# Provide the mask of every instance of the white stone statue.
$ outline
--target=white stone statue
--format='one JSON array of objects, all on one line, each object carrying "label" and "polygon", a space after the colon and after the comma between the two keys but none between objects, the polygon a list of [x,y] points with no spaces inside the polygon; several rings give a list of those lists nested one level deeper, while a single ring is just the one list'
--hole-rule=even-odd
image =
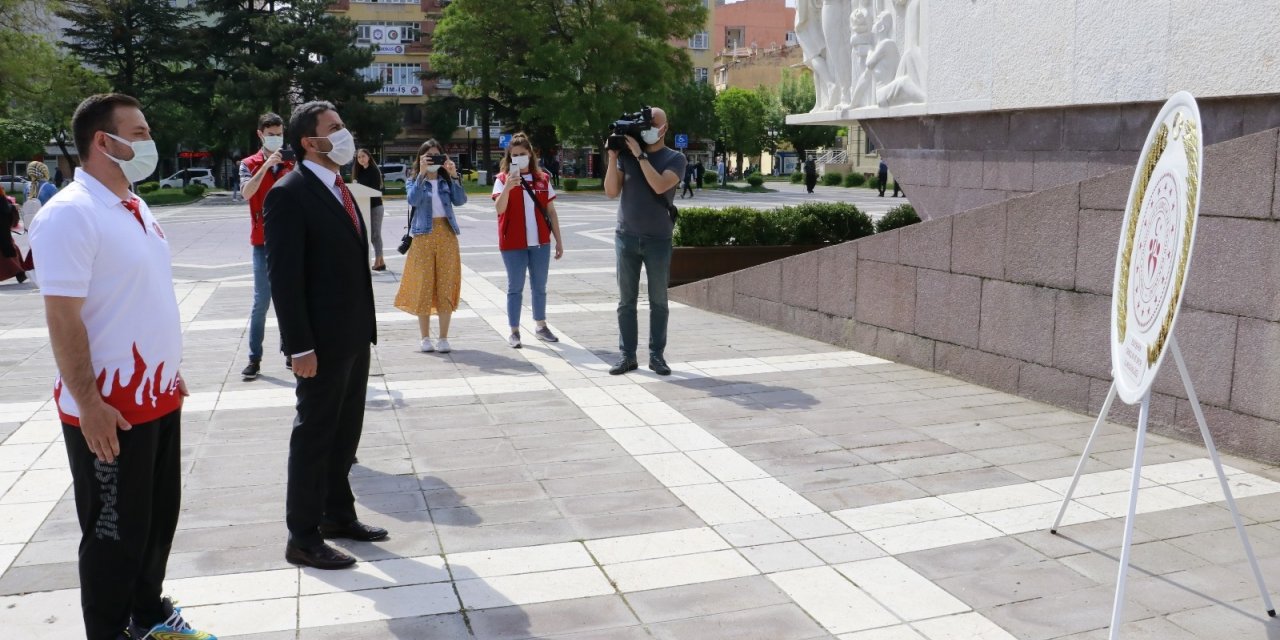
[{"label": "white stone statue", "polygon": [[896,68],[893,80],[876,88],[876,103],[882,107],[925,102],[924,77],[925,67],[920,30],[920,0],[894,0],[898,12],[900,28],[896,30],[895,39],[901,43],[901,56]]},{"label": "white stone statue", "polygon": [[925,62],[920,14],[922,0],[797,0],[795,31],[804,54],[804,63],[814,71],[816,99],[813,112],[877,106],[886,107],[925,102]]},{"label": "white stone statue", "polygon": [[867,59],[874,45],[874,39],[870,11],[866,4],[867,0],[861,0],[860,5],[854,9],[850,19],[851,36],[850,43],[852,50],[852,68],[851,83],[853,87],[853,96],[852,106],[859,106],[857,98],[857,87],[858,81],[866,70]]},{"label": "white stone statue", "polygon": [[851,14],[851,0],[823,0],[822,13],[822,27],[828,53],[828,62],[834,85],[836,109],[848,108],[852,100],[852,50],[847,44],[850,40],[849,18]]},{"label": "white stone statue", "polygon": [[812,112],[828,111],[834,108],[838,101],[838,90],[834,87],[828,61],[826,42],[822,26],[822,10],[823,0],[797,0],[796,7],[795,32],[803,53],[803,61],[812,70],[815,85],[816,101]]},{"label": "white stone statue", "polygon": [[886,10],[880,13],[876,20],[873,28],[876,44],[866,60],[866,67],[858,79],[853,92],[853,107],[873,106],[877,104],[876,97],[879,89],[893,82],[900,60],[900,52],[898,44],[894,37],[894,18],[892,12]]}]

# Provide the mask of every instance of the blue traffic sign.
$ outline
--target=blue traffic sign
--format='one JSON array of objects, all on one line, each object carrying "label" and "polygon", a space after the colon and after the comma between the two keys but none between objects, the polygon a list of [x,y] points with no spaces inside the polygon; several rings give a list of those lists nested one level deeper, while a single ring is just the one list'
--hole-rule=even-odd
[{"label": "blue traffic sign", "polygon": [[689,142],[687,134],[675,134],[674,139],[676,148],[681,149],[686,149],[688,146],[688,142]]},{"label": "blue traffic sign", "polygon": [[499,146],[501,149],[505,149],[509,146],[513,136],[513,134],[508,133],[504,134],[499,134]]}]

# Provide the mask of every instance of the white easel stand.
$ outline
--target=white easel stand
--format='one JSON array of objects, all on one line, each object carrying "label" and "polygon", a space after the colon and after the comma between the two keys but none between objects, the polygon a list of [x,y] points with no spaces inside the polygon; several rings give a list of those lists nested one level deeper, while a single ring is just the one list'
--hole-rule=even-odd
[{"label": "white easel stand", "polygon": [[[1218,454],[1176,339],[1170,336],[1168,347],[1176,363],[1203,438],[1217,473],[1233,522],[1242,542],[1268,615],[1275,618],[1276,614],[1251,544],[1242,523]],[[1133,527],[1138,495],[1145,438],[1150,412],[1151,393],[1149,389],[1141,401],[1127,513],[1109,636],[1111,640],[1118,640],[1122,620],[1127,571],[1129,566]],[[1117,394],[1114,381],[1087,442],[1050,532],[1055,533],[1060,525],[1096,438]]]}]

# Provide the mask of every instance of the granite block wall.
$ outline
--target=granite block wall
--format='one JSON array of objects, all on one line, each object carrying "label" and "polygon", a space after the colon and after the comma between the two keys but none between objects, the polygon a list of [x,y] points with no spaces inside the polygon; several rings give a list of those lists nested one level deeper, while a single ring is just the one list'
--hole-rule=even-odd
[{"label": "granite block wall", "polygon": [[[1135,164],[1149,128],[1162,105],[1158,103],[1119,104],[867,120],[862,123],[923,219],[943,217],[1021,195],[1081,181]],[[1280,126],[1280,95],[1250,97],[1210,98],[1199,101],[1205,132],[1205,144],[1214,144]],[[1230,167],[1219,167],[1220,177],[1241,188],[1213,204],[1220,209],[1236,209],[1239,202],[1251,202],[1260,186],[1251,175],[1236,175]],[[1261,159],[1238,156],[1243,163]]]},{"label": "granite block wall", "polygon": [[[867,353],[961,377],[986,386],[1082,412],[1097,414],[1110,384],[1109,319],[1114,262],[1132,166],[940,218],[672,290],[673,299]],[[1222,448],[1270,463],[1280,463],[1280,222],[1280,129],[1272,129],[1207,146],[1202,202],[1195,253],[1176,334],[1216,439]],[[1153,429],[1198,440],[1198,429],[1171,359],[1154,386]],[[1118,403],[1112,419],[1134,423],[1137,412]],[[1076,126],[1063,117],[1062,131]]]}]

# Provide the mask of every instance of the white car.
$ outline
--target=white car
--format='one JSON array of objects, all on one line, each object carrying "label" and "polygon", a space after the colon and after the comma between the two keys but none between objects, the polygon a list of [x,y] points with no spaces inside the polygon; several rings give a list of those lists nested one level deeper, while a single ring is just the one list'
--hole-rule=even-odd
[{"label": "white car", "polygon": [[384,181],[405,181],[406,179],[408,168],[405,164],[397,163],[388,163],[380,166],[382,176]]},{"label": "white car", "polygon": [[185,175],[187,179],[187,184],[196,183],[202,184],[207,188],[213,188],[215,185],[214,177],[211,169],[205,168],[189,168],[178,172],[160,181],[161,188],[182,188],[184,184],[183,180]]}]

